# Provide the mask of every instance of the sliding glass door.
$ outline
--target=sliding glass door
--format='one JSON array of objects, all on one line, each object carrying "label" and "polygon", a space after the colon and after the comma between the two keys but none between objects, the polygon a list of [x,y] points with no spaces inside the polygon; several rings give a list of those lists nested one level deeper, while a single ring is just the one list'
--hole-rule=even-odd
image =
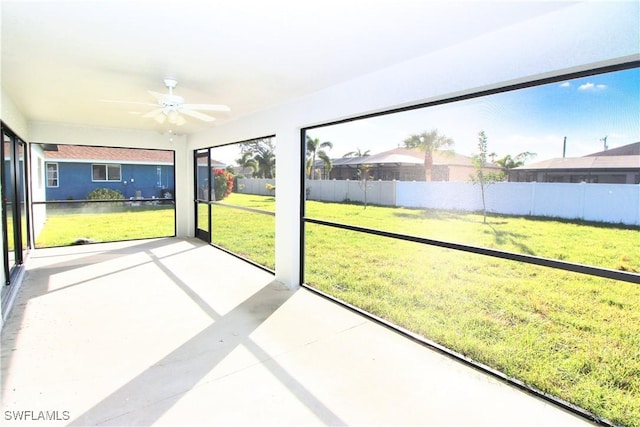
[{"label": "sliding glass door", "polygon": [[196,151],[194,155],[195,185],[195,195],[196,225],[196,237],[210,243],[210,223],[209,219],[210,215],[211,187],[210,170],[211,170],[209,154],[209,149],[202,149]]},{"label": "sliding glass door", "polygon": [[269,271],[275,270],[275,182],[276,166],[274,138],[270,136],[197,150],[194,152],[195,220],[195,233],[197,237],[221,249]]},{"label": "sliding glass door", "polygon": [[26,165],[26,144],[8,129],[3,126],[2,131],[3,142],[2,147],[2,188],[3,238],[4,247],[3,256],[3,263],[5,284],[9,285],[16,267],[22,265],[29,245],[28,223],[27,216]]}]

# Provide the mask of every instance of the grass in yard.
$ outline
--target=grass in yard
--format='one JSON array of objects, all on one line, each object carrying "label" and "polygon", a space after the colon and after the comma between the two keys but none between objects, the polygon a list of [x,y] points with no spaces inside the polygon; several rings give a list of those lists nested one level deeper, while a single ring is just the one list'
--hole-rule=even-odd
[{"label": "grass in yard", "polygon": [[[640,323],[640,285],[568,272],[316,225],[307,223],[305,234],[305,282],[340,299],[440,343],[456,351],[619,424],[640,427]],[[634,272],[640,271],[639,228],[520,217],[489,217],[489,224],[482,224],[482,215],[371,206],[307,202],[307,216],[316,218],[450,241]],[[250,207],[266,202],[262,196],[232,194],[227,202]]]},{"label": "grass in yard", "polygon": [[216,205],[212,205],[212,231],[211,238],[212,242],[271,269],[275,269],[275,216],[240,210]]},{"label": "grass in yard", "polygon": [[100,242],[116,241],[169,236],[175,235],[175,211],[173,206],[142,206],[125,209],[120,208],[110,212],[87,211],[81,212],[74,210],[57,210],[49,209],[44,227],[36,239],[37,248],[69,245],[79,238],[87,238],[93,241]]},{"label": "grass in yard", "polygon": [[640,286],[471,254],[379,237],[307,223],[305,237],[305,282],[340,299],[415,332],[538,388],[621,424],[632,426],[640,425],[640,410],[637,403],[640,399]]},{"label": "grass in yard", "polygon": [[362,205],[313,202],[306,203],[306,216],[314,218],[445,241],[502,250],[625,271],[640,273],[640,228],[632,226],[615,226],[604,224],[524,217],[489,216],[485,225],[482,214],[432,210],[369,206],[364,210]]},{"label": "grass in yard", "polygon": [[266,196],[247,194],[233,193],[219,203],[252,208],[273,212],[275,212],[275,196]]}]

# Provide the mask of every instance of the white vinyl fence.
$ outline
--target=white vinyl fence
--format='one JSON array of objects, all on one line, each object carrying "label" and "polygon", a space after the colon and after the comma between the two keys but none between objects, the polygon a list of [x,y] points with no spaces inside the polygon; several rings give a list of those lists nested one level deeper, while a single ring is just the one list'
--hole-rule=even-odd
[{"label": "white vinyl fence", "polygon": [[[489,185],[485,190],[486,203],[488,212],[501,214],[552,217],[634,225],[640,225],[640,185],[622,184],[522,183],[501,182]],[[369,181],[366,188],[367,202],[371,204],[417,208],[428,208],[449,210],[482,211],[481,186],[463,182],[414,182],[392,181]],[[339,202],[347,201],[364,202],[365,188],[363,183],[358,181],[326,180],[307,180],[308,199]]]},{"label": "white vinyl fence", "polygon": [[[500,182],[488,186],[485,190],[486,203],[488,212],[501,214],[563,218],[632,225],[640,225],[640,185],[621,184],[523,183]],[[396,206],[474,211],[482,210],[481,190],[480,186],[469,183],[443,182],[397,182],[397,191]]]},{"label": "white vinyl fence", "polygon": [[[640,226],[640,185],[624,184],[550,183],[529,183],[501,182],[489,185],[485,189],[487,209],[489,213],[530,216],[553,217],[567,219],[573,219]],[[368,181],[365,186],[362,181],[339,180],[306,180],[307,199],[312,200],[338,202],[365,202],[376,205],[468,211],[482,211],[481,189],[479,185],[465,182],[415,182],[393,181]],[[238,193],[273,195],[273,191],[267,189],[267,184],[276,185],[273,179],[238,179]]]},{"label": "white vinyl fence", "polygon": [[265,195],[274,195],[276,190],[270,190],[266,187],[269,185],[275,186],[275,179],[253,178],[237,178],[237,188],[233,190],[238,193],[250,194]]},{"label": "white vinyl fence", "polygon": [[313,200],[340,202],[365,202],[365,195],[367,203],[381,205],[396,206],[396,194],[398,181],[367,181],[366,185],[361,181],[339,180],[306,180],[307,198]]}]

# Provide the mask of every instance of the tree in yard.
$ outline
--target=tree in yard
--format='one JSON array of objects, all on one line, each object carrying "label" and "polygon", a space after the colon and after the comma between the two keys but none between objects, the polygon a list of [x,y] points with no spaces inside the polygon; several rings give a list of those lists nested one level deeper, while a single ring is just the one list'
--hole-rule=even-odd
[{"label": "tree in yard", "polygon": [[333,149],[333,144],[328,141],[322,142],[317,138],[313,139],[306,135],[306,171],[309,179],[314,179],[314,172],[316,159],[319,158],[323,163],[324,167],[328,175],[332,168],[332,161],[324,149]]},{"label": "tree in yard", "polygon": [[488,186],[502,179],[500,175],[492,172],[487,172],[483,169],[486,167],[488,154],[487,153],[487,137],[484,131],[480,131],[478,135],[478,153],[472,156],[472,162],[475,170],[474,174],[469,177],[474,184],[479,184],[481,192],[483,211],[483,223],[486,223],[486,219],[487,215],[486,210],[486,206],[485,191]]},{"label": "tree in yard", "polygon": [[359,184],[363,191],[364,195],[364,209],[368,208],[367,207],[368,201],[368,190],[370,186],[370,181],[374,178],[370,175],[370,171],[372,166],[371,164],[362,164],[358,170]]},{"label": "tree in yard", "polygon": [[501,158],[493,161],[495,163],[499,165],[502,169],[503,180],[507,178],[510,170],[517,167],[523,166],[527,160],[534,158],[536,155],[536,153],[528,152],[524,152],[518,154],[513,157],[508,154]]},{"label": "tree in yard", "polygon": [[232,192],[233,188],[233,177],[230,173],[223,169],[219,168],[213,168],[214,182],[214,190],[215,200],[219,201],[225,198]]},{"label": "tree in yard", "polygon": [[424,161],[425,175],[425,181],[431,181],[432,177],[433,161],[433,156],[434,152],[438,152],[450,155],[453,155],[453,150],[447,148],[453,147],[454,143],[453,139],[439,134],[436,128],[431,130],[423,132],[419,134],[415,134],[404,140],[404,144],[406,148],[415,148],[425,153]]},{"label": "tree in yard", "polygon": [[254,158],[258,165],[258,176],[262,178],[275,178],[275,153],[273,149],[266,149],[258,151]]},{"label": "tree in yard", "polygon": [[258,165],[257,161],[253,158],[254,152],[246,151],[242,153],[240,158],[236,159],[237,165],[244,170],[249,169],[251,172],[251,177],[255,174],[258,169]]},{"label": "tree in yard", "polygon": [[347,153],[343,155],[343,158],[354,157],[365,157],[370,155],[370,150],[362,151],[358,148],[357,147],[356,151],[352,151]]},{"label": "tree in yard", "polygon": [[240,143],[241,152],[241,158],[235,161],[241,166],[245,165],[253,170],[252,174],[257,177],[262,178],[274,178],[276,173],[275,162],[275,148],[271,138],[262,138]]}]

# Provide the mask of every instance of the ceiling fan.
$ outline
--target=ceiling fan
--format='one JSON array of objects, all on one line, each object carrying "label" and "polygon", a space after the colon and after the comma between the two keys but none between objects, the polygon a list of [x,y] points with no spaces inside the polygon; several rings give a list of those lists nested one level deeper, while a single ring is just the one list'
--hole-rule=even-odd
[{"label": "ceiling fan", "polygon": [[[168,90],[168,93],[161,93],[153,91],[148,91],[156,100],[156,104],[150,103],[135,103],[150,106],[158,107],[142,115],[145,118],[152,118],[159,124],[167,123],[178,126],[186,123],[185,115],[206,122],[212,122],[216,118],[200,111],[217,112],[227,112],[231,110],[227,105],[213,104],[189,104],[184,102],[184,98],[173,93],[173,89],[177,86],[177,80],[168,78],[163,81]],[[119,102],[117,101],[107,101],[110,102]]]}]

